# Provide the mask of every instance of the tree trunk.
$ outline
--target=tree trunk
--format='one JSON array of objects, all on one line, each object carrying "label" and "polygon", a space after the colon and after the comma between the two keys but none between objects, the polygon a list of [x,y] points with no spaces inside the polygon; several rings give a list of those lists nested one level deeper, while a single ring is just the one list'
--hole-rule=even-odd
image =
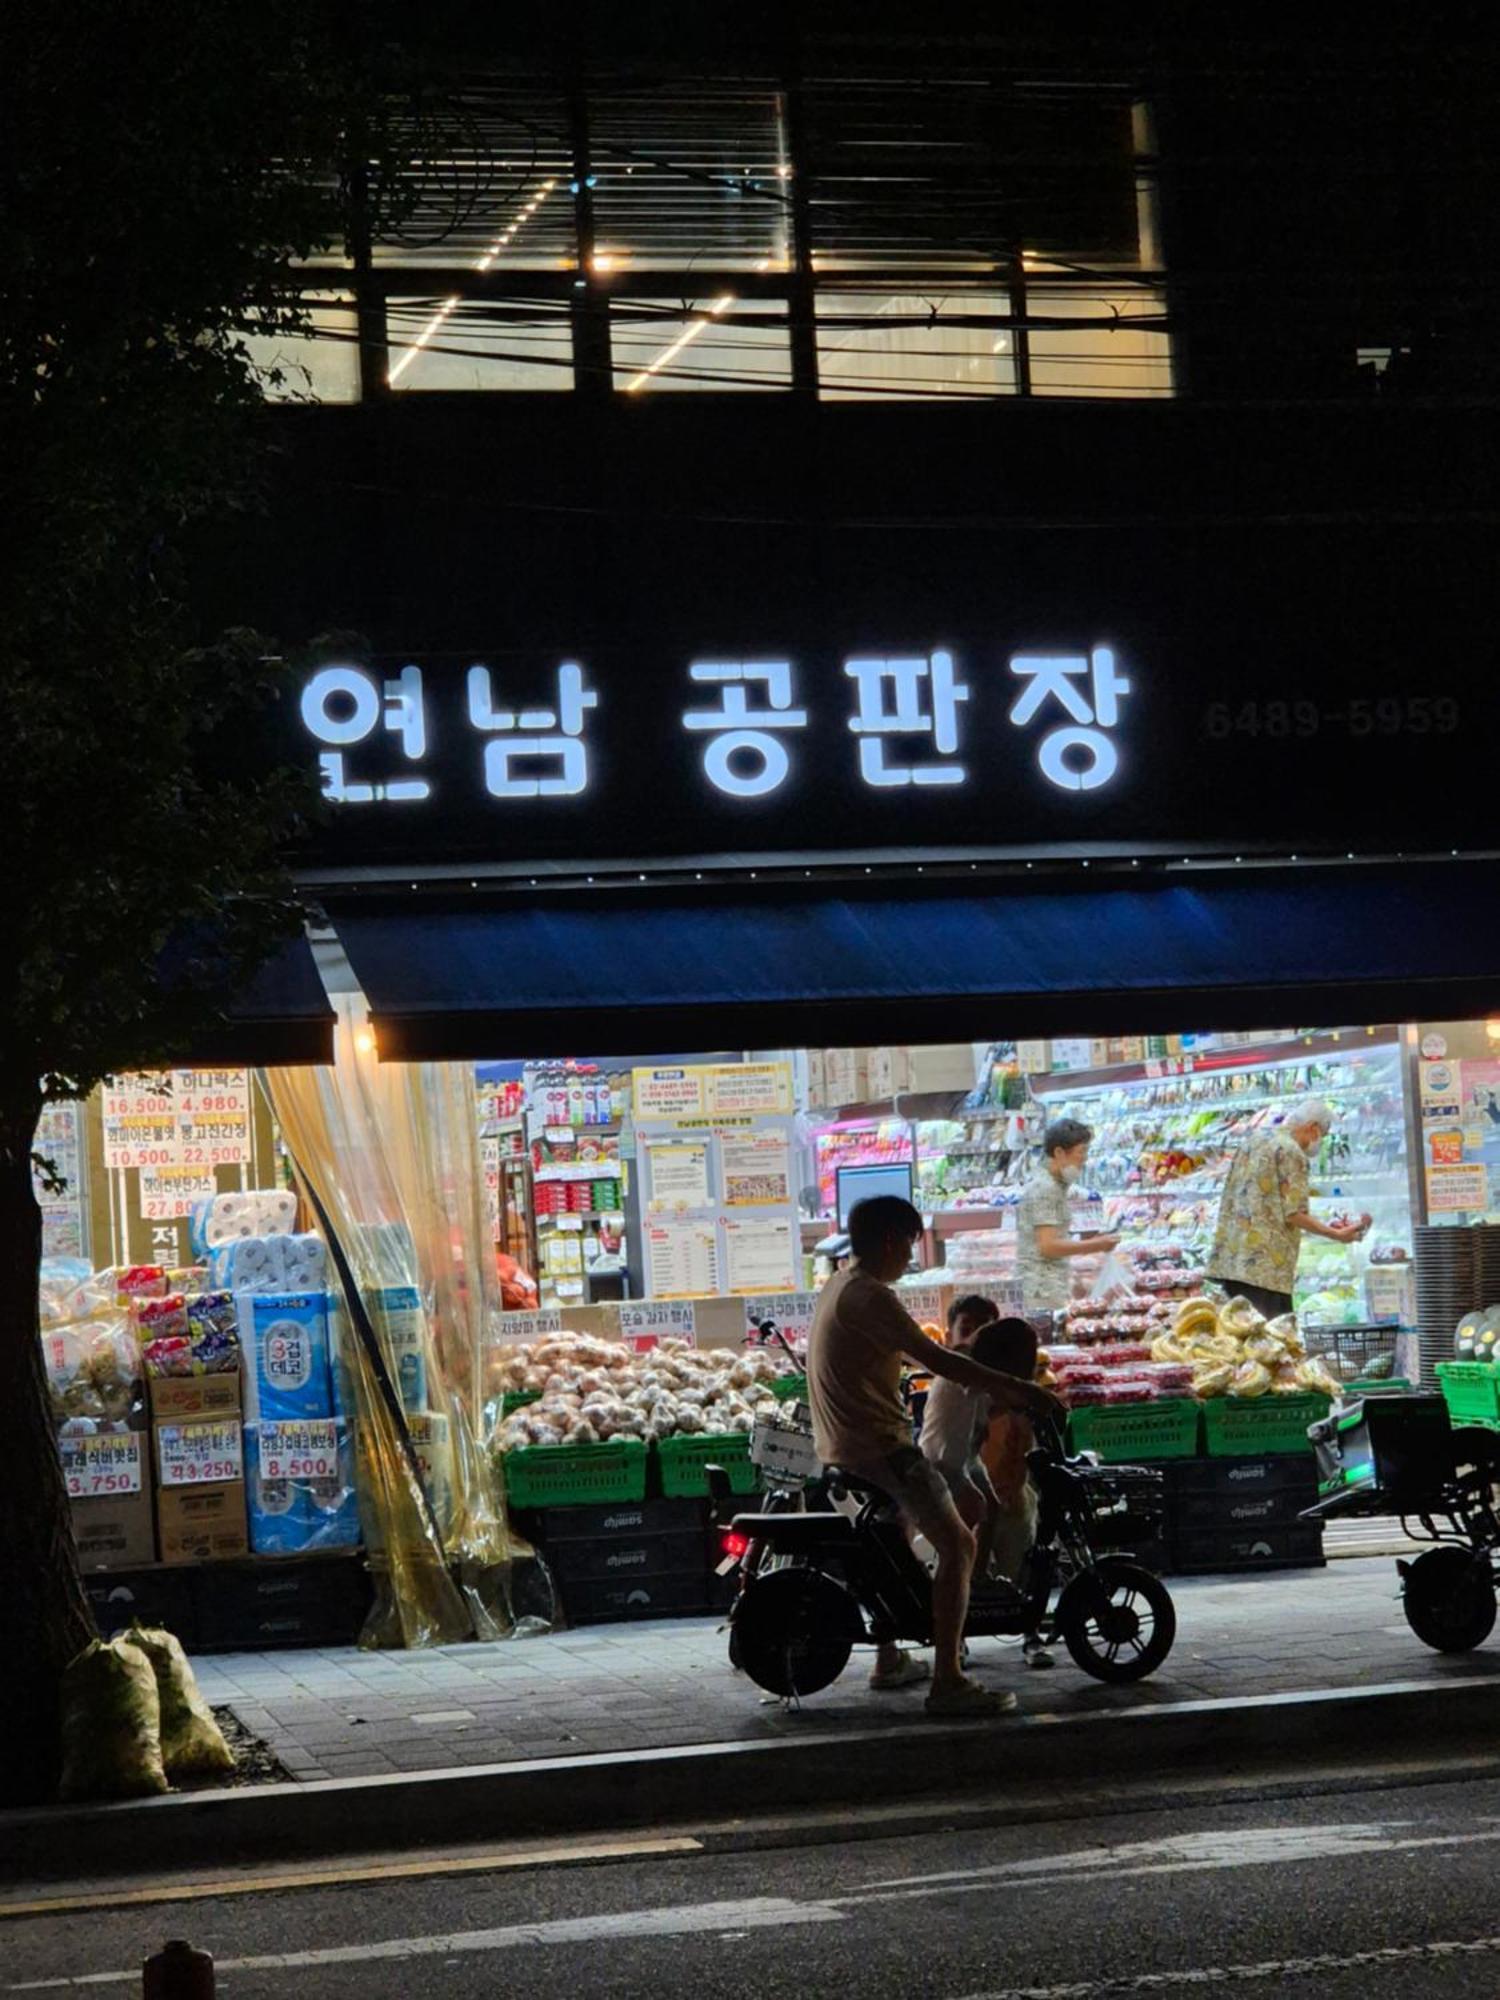
[{"label": "tree trunk", "polygon": [[7,1643],[0,1667],[6,1697],[0,1723],[0,1805],[36,1803],[54,1795],[60,1762],[60,1685],[63,1668],[96,1633],[81,1581],[40,1345],[37,1305],[42,1223],[32,1188],[31,1155],[40,1103],[7,1099],[0,1107],[0,1422],[0,1600]]}]

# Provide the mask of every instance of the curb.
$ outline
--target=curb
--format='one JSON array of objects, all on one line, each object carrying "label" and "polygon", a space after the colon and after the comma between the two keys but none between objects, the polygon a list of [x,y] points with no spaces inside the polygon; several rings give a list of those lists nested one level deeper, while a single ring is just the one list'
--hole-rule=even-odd
[{"label": "curb", "polygon": [[1060,1717],[1033,1715],[998,1724],[970,1723],[824,1732],[780,1739],[621,1752],[404,1775],[180,1794],[100,1806],[47,1808],[0,1814],[0,1879],[26,1883],[74,1877],[84,1856],[91,1874],[163,1873],[212,1861],[224,1864],[411,1849],[486,1840],[709,1822],[809,1807],[865,1806],[934,1797],[973,1798],[1028,1783],[1053,1788],[1060,1808],[1070,1786],[1089,1793],[1148,1774],[1181,1778],[1223,1775],[1274,1752],[1286,1767],[1305,1757],[1369,1767],[1390,1743],[1488,1761],[1497,1753],[1493,1676],[1465,1676],[1440,1687],[1420,1682],[1242,1700],[1216,1699]]}]

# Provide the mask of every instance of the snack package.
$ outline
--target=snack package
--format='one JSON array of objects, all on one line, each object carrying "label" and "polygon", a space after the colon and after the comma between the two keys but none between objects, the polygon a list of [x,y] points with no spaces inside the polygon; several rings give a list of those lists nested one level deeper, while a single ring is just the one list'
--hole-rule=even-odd
[{"label": "snack package", "polygon": [[185,1301],[180,1293],[156,1297],[136,1297],[132,1309],[142,1342],[164,1337],[188,1337],[190,1331]]},{"label": "snack package", "polygon": [[65,1669],[61,1687],[63,1766],[59,1795],[64,1801],[129,1798],[165,1793],[169,1788],[161,1752],[160,1731],[161,1711],[155,1674],[148,1656],[122,1636],[110,1642],[92,1641]]},{"label": "snack package", "polygon": [[161,1758],[168,1779],[231,1773],[236,1762],[212,1713],[198,1689],[193,1672],[180,1642],[165,1629],[147,1628],[133,1622],[124,1637],[146,1657],[154,1673],[159,1705],[159,1734]]},{"label": "snack package", "polygon": [[129,1301],[140,1299],[159,1299],[167,1294],[166,1272],[161,1266],[140,1266],[119,1269],[114,1274],[115,1288],[120,1298]]},{"label": "snack package", "polygon": [[204,1293],[186,1302],[186,1314],[192,1351],[193,1373],[233,1372],[240,1367],[237,1308],[231,1293],[220,1291]]}]

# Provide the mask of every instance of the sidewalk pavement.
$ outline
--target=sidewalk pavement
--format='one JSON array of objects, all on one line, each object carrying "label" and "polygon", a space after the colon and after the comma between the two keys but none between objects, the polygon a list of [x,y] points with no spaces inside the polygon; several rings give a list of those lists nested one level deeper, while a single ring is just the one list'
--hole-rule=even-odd
[{"label": "sidewalk pavement", "polygon": [[[403,1653],[372,1653],[350,1648],[201,1656],[193,1662],[206,1699],[231,1709],[298,1781],[436,1771],[545,1758],[782,1739],[810,1730],[905,1728],[921,1720],[921,1688],[877,1696],[864,1686],[870,1655],[858,1651],[841,1681],[795,1710],[769,1700],[728,1666],[725,1635],[715,1618],[593,1626],[551,1636]],[[1060,1646],[1054,1672],[1027,1672],[1015,1642],[976,1641],[971,1667],[990,1684],[1015,1687],[1027,1716],[1065,1717],[1178,1703],[1430,1681],[1435,1692],[1458,1678],[1500,1673],[1500,1648],[1450,1658],[1432,1653],[1412,1635],[1401,1614],[1394,1563],[1387,1555],[1340,1562],[1323,1569],[1222,1578],[1169,1579],[1180,1617],[1176,1648],[1158,1675],[1132,1687],[1110,1688],[1084,1677]]]}]

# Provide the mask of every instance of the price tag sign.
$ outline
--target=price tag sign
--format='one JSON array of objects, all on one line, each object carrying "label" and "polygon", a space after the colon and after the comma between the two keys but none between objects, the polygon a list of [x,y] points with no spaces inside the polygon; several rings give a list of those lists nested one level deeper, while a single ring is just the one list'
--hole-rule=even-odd
[{"label": "price tag sign", "polygon": [[560,1334],[562,1330],[562,1316],[557,1310],[540,1310],[501,1313],[497,1318],[498,1340],[503,1344],[532,1344],[542,1339]]},{"label": "price tag sign", "polygon": [[163,1487],[209,1484],[240,1480],[243,1476],[242,1437],[238,1419],[222,1421],[201,1421],[157,1425],[160,1478]]},{"label": "price tag sign", "polygon": [[339,1474],[336,1429],[334,1419],[305,1419],[260,1423],[258,1444],[260,1477],[263,1481],[288,1480],[303,1482],[336,1479]]},{"label": "price tag sign", "polygon": [[925,1285],[921,1286],[898,1286],[895,1294],[911,1317],[921,1323],[942,1325],[945,1314],[942,1290],[938,1286]]},{"label": "price tag sign", "polygon": [[773,1320],[779,1331],[790,1341],[805,1341],[810,1330],[817,1297],[816,1293],[786,1293],[782,1294],[747,1296],[744,1301],[749,1331],[753,1332],[766,1319]]},{"label": "price tag sign", "polygon": [[622,1302],[618,1308],[620,1339],[640,1351],[645,1351],[667,1339],[674,1339],[696,1346],[696,1306],[690,1301],[646,1301]]},{"label": "price tag sign", "polygon": [[78,1499],[139,1493],[143,1485],[142,1446],[139,1432],[124,1435],[64,1436],[58,1440],[68,1498]]}]

